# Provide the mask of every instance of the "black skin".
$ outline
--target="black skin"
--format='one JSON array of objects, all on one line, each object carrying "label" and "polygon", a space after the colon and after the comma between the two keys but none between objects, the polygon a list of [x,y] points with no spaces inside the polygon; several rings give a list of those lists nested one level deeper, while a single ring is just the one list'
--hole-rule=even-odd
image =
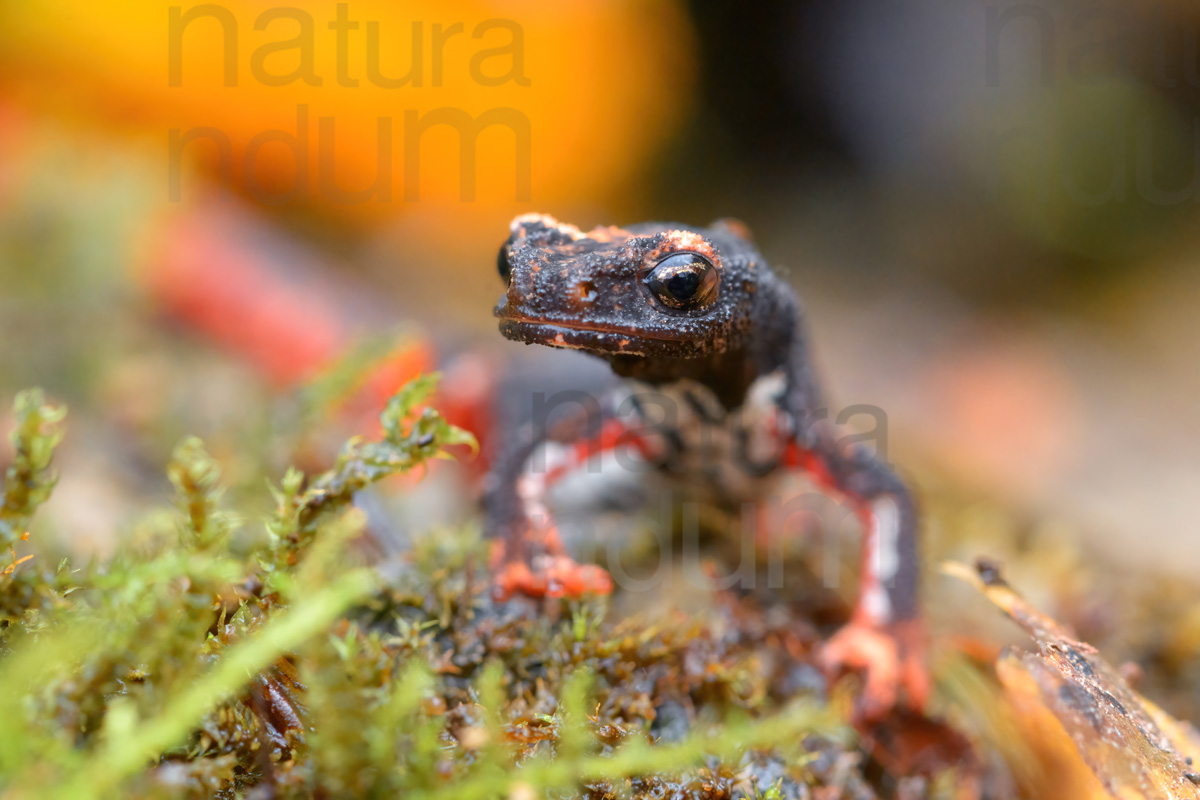
[{"label": "black skin", "polygon": [[[894,631],[913,631],[918,627],[916,511],[910,492],[889,468],[864,447],[841,448],[833,427],[824,421],[820,394],[810,364],[801,307],[791,288],[772,272],[741,223],[721,220],[706,229],[671,223],[647,223],[621,228],[598,228],[586,234],[545,215],[517,217],[498,257],[498,268],[508,287],[495,312],[505,337],[525,343],[578,349],[608,361],[615,374],[652,385],[665,385],[688,379],[707,387],[731,413],[746,402],[748,389],[758,378],[782,371],[785,388],[777,400],[788,438],[816,464],[831,487],[864,508],[882,497],[895,503],[899,526],[893,542],[896,570],[886,589],[888,613],[863,625]],[[502,541],[501,563],[529,562],[542,543],[530,534],[517,488],[530,457],[541,441],[576,442],[594,433],[603,408],[537,434],[531,425],[514,431],[495,461],[485,496],[486,531]],[[870,656],[843,655],[852,666],[871,669]],[[881,713],[895,698],[881,695],[870,712]],[[919,649],[912,636],[899,649]],[[924,691],[909,685],[910,695]]]}]

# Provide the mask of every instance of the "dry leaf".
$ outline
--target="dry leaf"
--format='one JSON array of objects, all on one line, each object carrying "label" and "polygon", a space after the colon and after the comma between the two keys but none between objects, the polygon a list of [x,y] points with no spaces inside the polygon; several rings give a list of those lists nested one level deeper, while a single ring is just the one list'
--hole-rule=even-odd
[{"label": "dry leaf", "polygon": [[1190,725],[1175,720],[1130,688],[1120,674],[1089,645],[1071,638],[1056,622],[1028,604],[1005,583],[995,565],[980,560],[975,570],[961,564],[947,564],[945,571],[971,582],[1035,639],[1037,652],[1005,652],[997,663],[997,672],[1019,721],[1043,764],[1047,783],[1038,796],[1130,800],[1200,800],[1200,778],[1191,764],[1200,754],[1196,732]]}]

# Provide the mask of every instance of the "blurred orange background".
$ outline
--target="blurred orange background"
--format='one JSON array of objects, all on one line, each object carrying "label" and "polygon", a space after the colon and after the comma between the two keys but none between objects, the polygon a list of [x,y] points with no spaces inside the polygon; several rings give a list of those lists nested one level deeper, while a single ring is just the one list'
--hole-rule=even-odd
[{"label": "blurred orange background", "polygon": [[[378,399],[406,374],[481,352],[473,370],[501,370],[518,351],[497,337],[489,310],[499,291],[494,254],[513,214],[540,210],[586,226],[667,217],[698,225],[731,214],[749,222],[771,262],[789,274],[808,306],[819,366],[839,404],[872,403],[888,411],[892,458],[949,492],[995,500],[1058,524],[1065,540],[1178,573],[1200,556],[1191,488],[1200,472],[1196,369],[1200,288],[1195,120],[1200,118],[1200,72],[1187,37],[1200,37],[1200,10],[1182,2],[1131,2],[1100,15],[1080,1],[1055,5],[978,0],[957,4],[852,0],[722,8],[697,2],[320,2],[292,8],[264,2],[83,4],[48,0],[0,5],[0,390],[39,384],[73,405],[76,435],[58,508],[64,530],[76,524],[109,539],[130,516],[129,503],[181,433],[201,433],[232,458],[252,434],[269,443],[271,427],[307,381],[380,338],[389,366],[368,394]],[[383,76],[413,79],[393,89],[371,74],[376,62]],[[381,158],[380,119],[392,137]]]}]

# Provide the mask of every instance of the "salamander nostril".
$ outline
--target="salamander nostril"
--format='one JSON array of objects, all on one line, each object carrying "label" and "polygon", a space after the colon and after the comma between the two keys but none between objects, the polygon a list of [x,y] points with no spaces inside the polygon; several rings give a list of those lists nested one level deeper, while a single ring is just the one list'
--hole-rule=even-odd
[{"label": "salamander nostril", "polygon": [[585,280],[576,283],[576,293],[579,300],[585,303],[591,303],[596,299],[597,293],[594,284],[590,281]]}]

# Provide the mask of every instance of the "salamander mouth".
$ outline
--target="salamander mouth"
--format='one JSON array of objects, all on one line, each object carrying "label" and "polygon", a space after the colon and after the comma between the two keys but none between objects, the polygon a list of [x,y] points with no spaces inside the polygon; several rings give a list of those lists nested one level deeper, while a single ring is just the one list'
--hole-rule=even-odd
[{"label": "salamander mouth", "polygon": [[506,338],[530,344],[540,344],[557,348],[574,349],[603,353],[620,353],[630,355],[644,355],[642,344],[647,340],[662,341],[673,341],[665,337],[652,336],[616,326],[553,322],[503,313],[498,313],[500,331]]}]

